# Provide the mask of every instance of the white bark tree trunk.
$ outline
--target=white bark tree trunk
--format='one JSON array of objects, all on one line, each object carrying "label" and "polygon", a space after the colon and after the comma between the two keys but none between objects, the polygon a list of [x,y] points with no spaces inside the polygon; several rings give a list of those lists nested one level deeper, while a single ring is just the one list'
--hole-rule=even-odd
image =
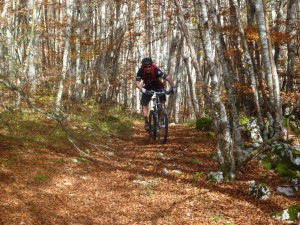
[{"label": "white bark tree trunk", "polygon": [[62,65],[61,76],[60,81],[58,87],[58,92],[56,98],[56,111],[61,111],[61,102],[64,89],[64,85],[67,73],[69,61],[68,57],[69,53],[70,44],[69,39],[71,35],[71,28],[72,10],[73,2],[74,1],[70,0],[66,2],[66,13],[65,13],[67,20],[65,31],[64,49],[63,54]]},{"label": "white bark tree trunk", "polygon": [[204,0],[200,0],[201,7],[201,11],[203,23],[203,42],[204,50],[206,58],[211,79],[211,93],[212,112],[212,116],[214,121],[217,138],[217,151],[219,160],[220,168],[223,172],[225,178],[230,179],[235,179],[236,173],[236,169],[235,162],[233,154],[233,145],[230,130],[230,126],[226,112],[225,107],[220,98],[219,91],[219,75],[214,60],[213,55],[213,48],[211,40],[207,10],[206,4]]},{"label": "white bark tree trunk", "polygon": [[[290,40],[287,45],[288,51],[288,59],[287,72],[288,76],[287,81],[287,91],[292,91],[294,90],[294,86],[295,70],[295,61],[297,50],[297,45],[296,41]],[[295,0],[290,0],[288,1],[287,14],[287,20],[286,33],[291,37],[296,35],[297,30],[293,27],[297,27],[296,16],[296,4]],[[298,31],[300,28],[300,22],[298,22]],[[299,42],[298,44],[298,49],[299,47]],[[298,0],[298,4],[300,4],[299,2]]]},{"label": "white bark tree trunk", "polygon": [[270,122],[269,136],[271,137],[275,135],[282,137],[283,133],[283,119],[281,103],[280,95],[279,80],[273,57],[269,34],[268,30],[268,26],[267,17],[264,12],[264,8],[263,0],[256,0],[255,3],[256,15],[256,19],[258,26],[261,47],[262,61],[263,61],[265,76],[266,74],[268,88],[269,92],[269,104],[271,111],[270,116],[271,114],[274,120],[274,124],[271,124],[272,119],[268,122]]},{"label": "white bark tree trunk", "polygon": [[215,10],[216,2],[213,0],[211,0],[211,15],[214,26],[214,30],[216,38],[215,37],[216,43],[216,48],[220,62],[223,73],[223,77],[225,85],[227,92],[228,99],[231,115],[232,120],[233,134],[238,160],[239,161],[241,161],[243,157],[244,144],[242,139],[240,130],[239,125],[239,120],[238,111],[235,104],[236,100],[234,91],[232,87],[233,87],[233,85],[232,78],[230,74],[234,74],[233,73],[230,69],[228,61],[226,61],[224,51],[225,53],[225,46],[223,38],[219,29],[218,21],[216,13],[216,8]]},{"label": "white bark tree trunk", "polygon": [[239,6],[238,5],[237,0],[233,0],[233,5],[239,31],[239,34],[241,38],[241,45],[243,49],[243,52],[247,67],[248,72],[250,77],[251,84],[251,88],[253,93],[255,108],[257,112],[258,119],[258,123],[263,139],[266,140],[267,138],[265,127],[265,126],[262,113],[260,100],[258,90],[258,86],[257,88],[255,73],[253,63],[250,54],[248,46],[247,40],[244,29],[243,24],[241,19],[242,17]]}]

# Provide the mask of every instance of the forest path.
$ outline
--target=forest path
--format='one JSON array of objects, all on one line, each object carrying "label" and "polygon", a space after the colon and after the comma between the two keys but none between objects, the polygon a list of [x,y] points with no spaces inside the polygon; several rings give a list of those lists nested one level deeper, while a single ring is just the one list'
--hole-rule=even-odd
[{"label": "forest path", "polygon": [[[98,146],[99,150],[90,152],[92,157],[84,157],[70,147],[59,149],[49,146],[39,149],[28,149],[24,146],[19,146],[18,150],[10,151],[3,146],[0,157],[2,164],[0,172],[0,208],[1,212],[0,224],[10,225],[15,224],[66,224],[70,225],[103,224],[107,225],[138,224],[164,225],[169,224],[179,225],[184,224],[244,224],[285,224],[274,220],[270,219],[270,213],[282,210],[286,207],[298,201],[299,197],[292,199],[277,195],[274,190],[279,182],[275,174],[268,171],[264,171],[256,161],[252,161],[243,171],[239,171],[236,181],[218,184],[207,181],[206,177],[209,171],[217,171],[217,164],[214,158],[214,138],[208,136],[204,133],[183,125],[170,126],[170,134],[167,144],[159,145],[155,142],[150,142],[142,124],[137,122],[134,126],[134,132],[128,136],[115,139],[109,144],[109,148]],[[266,201],[257,200],[248,195],[248,181],[253,179],[271,186],[274,195]]]}]

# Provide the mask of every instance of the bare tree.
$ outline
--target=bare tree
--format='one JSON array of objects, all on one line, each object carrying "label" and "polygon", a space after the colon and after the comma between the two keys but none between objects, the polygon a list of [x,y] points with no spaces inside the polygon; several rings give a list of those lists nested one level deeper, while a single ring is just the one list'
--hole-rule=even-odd
[{"label": "bare tree", "polygon": [[283,126],[282,128],[283,120],[282,110],[280,96],[279,80],[277,72],[275,65],[271,47],[269,32],[266,18],[267,18],[263,10],[265,7],[262,0],[256,0],[255,3],[256,15],[256,19],[258,26],[260,40],[262,59],[264,67],[264,71],[267,82],[269,97],[269,108],[272,110],[269,114],[271,119],[273,117],[275,121],[273,125],[273,119],[268,120],[270,124],[269,129],[269,137],[276,135],[280,137],[283,135]]},{"label": "bare tree", "polygon": [[56,111],[60,111],[61,109],[61,101],[64,89],[64,84],[67,74],[68,67],[69,61],[68,57],[69,53],[70,46],[69,39],[71,35],[71,22],[73,13],[72,8],[73,10],[73,2],[71,1],[67,1],[66,4],[66,8],[65,15],[67,20],[67,24],[65,30],[65,34],[64,47],[62,63],[61,78],[59,83],[59,87],[58,92],[56,98]]}]

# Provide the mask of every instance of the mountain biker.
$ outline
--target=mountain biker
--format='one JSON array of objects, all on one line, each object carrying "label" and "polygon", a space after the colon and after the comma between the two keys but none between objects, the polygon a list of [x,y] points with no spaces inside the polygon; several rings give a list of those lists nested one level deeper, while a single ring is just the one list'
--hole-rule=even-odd
[{"label": "mountain biker", "polygon": [[[174,87],[174,83],[171,77],[162,72],[153,62],[152,59],[147,57],[147,58],[142,59],[141,64],[142,62],[142,64],[138,71],[136,75],[136,87],[141,90],[142,94],[141,100],[140,103],[142,106],[142,111],[145,123],[145,130],[149,130],[148,115],[148,106],[152,96],[151,94],[147,94],[146,92],[150,90],[156,91],[160,92],[164,90],[164,81],[168,81],[168,84],[169,82],[171,88],[170,92],[174,94],[175,92],[176,94],[176,87]],[[166,100],[166,95],[161,95],[160,99],[163,104]]]}]

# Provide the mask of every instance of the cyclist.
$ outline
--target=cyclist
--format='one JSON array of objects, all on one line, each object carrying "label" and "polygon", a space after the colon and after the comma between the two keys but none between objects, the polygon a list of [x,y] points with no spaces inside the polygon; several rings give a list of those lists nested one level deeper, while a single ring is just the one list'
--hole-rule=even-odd
[{"label": "cyclist", "polygon": [[[149,131],[148,116],[148,106],[152,96],[151,94],[146,94],[146,92],[150,90],[157,91],[159,92],[164,90],[164,85],[167,80],[170,85],[171,89],[170,92],[174,94],[175,92],[176,94],[176,87],[174,87],[174,83],[171,77],[162,72],[153,62],[152,59],[147,57],[147,58],[142,59],[141,64],[142,62],[142,64],[138,71],[136,75],[136,86],[142,93],[142,95],[140,103],[142,107],[142,113],[144,118],[145,124],[145,130]],[[163,104],[166,100],[166,95],[161,95],[160,99]]]}]

